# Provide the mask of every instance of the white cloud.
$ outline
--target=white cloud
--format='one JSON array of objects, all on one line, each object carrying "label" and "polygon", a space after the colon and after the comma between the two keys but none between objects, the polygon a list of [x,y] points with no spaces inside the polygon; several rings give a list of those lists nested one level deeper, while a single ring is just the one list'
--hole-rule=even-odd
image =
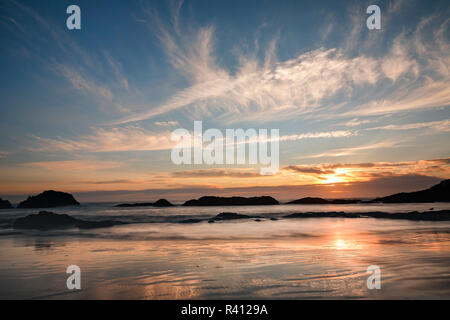
[{"label": "white cloud", "polygon": [[114,97],[112,91],[107,87],[97,83],[91,79],[89,79],[84,75],[78,71],[71,67],[61,64],[55,64],[55,69],[63,76],[77,89],[86,94],[92,94],[108,100],[111,101]]},{"label": "white cloud", "polygon": [[310,133],[298,134],[281,136],[279,141],[292,141],[305,139],[324,138],[337,138],[348,137],[357,135],[357,133],[353,131],[347,130],[337,130],[339,131],[321,132]]},{"label": "white cloud", "polygon": [[126,126],[128,127],[106,129],[102,128],[95,128],[93,134],[83,136],[73,139],[56,138],[52,139],[40,137],[34,137],[37,145],[32,148],[39,151],[52,150],[73,151],[80,150],[94,152],[132,151],[166,150],[171,148],[175,144],[170,139],[170,132],[165,132],[157,133],[146,130],[136,126]]},{"label": "white cloud", "polygon": [[407,50],[401,43],[402,39],[398,38],[394,42],[394,44],[388,56],[382,62],[381,66],[384,73],[390,79],[395,82],[402,75],[411,70],[416,76],[418,72],[418,66],[415,60],[411,59],[408,55]]},{"label": "white cloud", "polygon": [[399,142],[388,140],[380,142],[371,144],[367,144],[360,146],[355,147],[343,148],[334,149],[330,151],[322,153],[306,156],[302,156],[296,158],[298,159],[310,159],[328,157],[337,157],[353,155],[360,153],[362,151],[371,150],[375,149],[390,148],[395,146],[399,146]]},{"label": "white cloud", "polygon": [[432,121],[428,122],[414,123],[398,125],[389,125],[371,128],[365,129],[368,130],[407,130],[425,128],[429,128],[435,131],[440,132],[450,132],[450,120],[443,120],[439,121]]},{"label": "white cloud", "polygon": [[179,126],[179,125],[178,121],[157,121],[153,123],[156,125],[159,126]]},{"label": "white cloud", "polygon": [[[59,137],[55,138],[47,138],[35,136],[33,145],[30,149],[34,151],[78,151],[101,152],[134,151],[167,150],[171,149],[177,142],[171,141],[171,131],[158,132],[154,132],[143,129],[137,126],[127,126],[125,127],[118,127],[106,129],[102,128],[94,128],[92,134],[82,136],[72,139],[67,139]],[[293,141],[305,139],[330,138],[339,138],[357,135],[357,132],[346,130],[323,132],[315,132],[287,135],[279,137],[279,141]],[[269,137],[266,141],[270,141]],[[166,127],[167,121],[164,125]]]},{"label": "white cloud", "polygon": [[275,63],[273,67],[259,66],[257,62],[251,59],[241,60],[241,65],[235,76],[222,70],[218,74],[215,69],[208,69],[207,64],[193,58],[190,63],[198,62],[200,66],[196,69],[189,65],[190,70],[200,70],[196,79],[203,80],[177,93],[165,103],[144,113],[126,118],[123,123],[147,119],[157,115],[185,107],[199,107],[206,112],[221,111],[223,120],[233,121],[248,119],[264,121],[276,115],[279,119],[313,111],[322,106],[323,100],[330,98],[342,91],[351,91],[353,87],[365,84],[374,84],[380,76],[376,61],[368,57],[346,58],[341,51],[335,49],[327,50],[322,48],[302,55],[294,59]]},{"label": "white cloud", "polygon": [[[190,81],[190,85],[175,93],[162,104],[150,107],[147,111],[129,116],[117,122],[124,123],[144,120],[165,113],[187,109],[186,116],[190,118],[212,116],[227,123],[247,120],[258,121],[283,120],[298,116],[316,113],[316,117],[335,116],[353,116],[391,113],[400,111],[444,106],[450,104],[449,91],[449,74],[447,64],[449,57],[448,43],[443,35],[447,21],[435,32],[438,47],[430,49],[428,44],[421,37],[422,27],[417,30],[413,37],[407,37],[402,33],[394,41],[392,46],[385,55],[374,57],[369,54],[349,55],[349,49],[361,41],[362,28],[352,28],[343,49],[335,48],[321,48],[301,54],[295,58],[283,61],[276,60],[276,41],[272,41],[266,52],[264,61],[260,62],[253,53],[249,57],[242,54],[238,56],[239,64],[236,70],[227,69],[217,64],[214,49],[214,27],[208,26],[195,30],[189,27],[183,34],[179,19],[180,2],[173,10],[172,27],[165,24],[152,12],[151,20],[156,27],[158,36],[173,66]],[[369,95],[357,104],[350,99],[368,88],[376,93],[380,81],[387,78],[392,80],[397,88],[382,94],[383,99],[369,100],[378,94]],[[426,54],[420,56],[421,62],[412,57],[420,51],[419,44],[426,48]],[[360,24],[361,17],[354,18],[353,26]],[[429,72],[440,72],[440,78],[433,77]],[[395,12],[401,3],[390,8]]]},{"label": "white cloud", "polygon": [[124,165],[119,162],[112,161],[90,160],[67,160],[63,161],[53,161],[31,162],[19,164],[22,166],[44,169],[50,171],[54,171],[58,172],[65,171],[92,171],[105,170],[118,168]]}]

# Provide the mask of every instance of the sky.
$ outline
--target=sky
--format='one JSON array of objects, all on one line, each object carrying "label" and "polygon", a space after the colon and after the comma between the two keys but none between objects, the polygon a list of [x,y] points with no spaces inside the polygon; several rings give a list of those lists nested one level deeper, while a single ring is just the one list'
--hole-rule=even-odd
[{"label": "sky", "polygon": [[[428,187],[450,177],[450,7],[447,1],[199,1],[34,1],[0,0],[0,197],[16,201],[48,189],[72,192],[82,201],[156,200],[163,197],[176,202],[204,195],[272,195],[283,201],[312,195],[330,198],[376,197],[402,191],[413,191]],[[193,131],[193,122],[203,120],[203,128],[232,129],[280,129],[280,170],[272,176],[260,175],[259,165],[175,165],[171,160],[171,132],[179,127]],[[66,8],[73,3],[81,8],[81,30],[68,30]],[[368,30],[366,8],[373,3],[381,8],[381,30]]]}]

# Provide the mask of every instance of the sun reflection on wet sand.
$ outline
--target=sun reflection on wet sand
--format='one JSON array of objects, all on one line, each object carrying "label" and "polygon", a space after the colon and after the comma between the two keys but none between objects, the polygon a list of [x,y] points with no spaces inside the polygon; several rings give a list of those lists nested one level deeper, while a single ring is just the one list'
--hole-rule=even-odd
[{"label": "sun reflection on wet sand", "polygon": [[[306,219],[285,224],[281,221],[258,223],[217,223],[214,230],[221,230],[222,234],[211,234],[211,226],[207,224],[175,228],[171,232],[183,234],[183,239],[159,240],[124,239],[123,234],[130,226],[108,230],[108,238],[29,236],[4,236],[0,238],[0,298],[115,299],[154,299],[289,298],[392,298],[421,297],[450,298],[450,256],[450,225],[414,224],[399,221],[395,227],[389,222],[390,230],[383,221],[363,220],[325,219],[312,222]],[[70,292],[65,287],[67,265],[78,264],[82,271],[82,291]],[[366,286],[366,267],[373,264],[382,267],[383,290],[369,291]],[[259,225],[259,232],[266,230],[278,230],[257,235],[253,225]],[[221,240],[217,238],[226,234],[228,238]],[[112,231],[118,239],[111,236]]]}]

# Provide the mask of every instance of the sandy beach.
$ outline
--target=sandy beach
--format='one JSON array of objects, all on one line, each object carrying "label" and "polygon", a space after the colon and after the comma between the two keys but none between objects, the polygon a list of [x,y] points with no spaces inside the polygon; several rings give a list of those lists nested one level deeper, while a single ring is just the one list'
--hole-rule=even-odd
[{"label": "sandy beach", "polygon": [[[21,231],[5,228],[0,231],[0,297],[4,299],[232,299],[411,299],[450,299],[450,222],[432,222],[365,218],[361,219],[325,218],[244,220],[188,224],[163,222],[163,218],[212,216],[229,208],[221,207],[199,208],[112,208],[110,204],[95,204],[55,210],[79,217],[93,219],[106,216],[138,221],[138,223],[88,230],[70,229],[45,231],[31,230]],[[232,211],[250,215],[260,215],[277,210],[276,215],[280,217],[301,207],[307,211],[309,206],[273,206],[234,207]],[[66,286],[66,268],[70,265],[79,265],[82,273],[82,290],[69,291]],[[369,274],[365,272],[369,265],[379,265],[382,273],[382,290],[368,290],[366,283]],[[428,204],[404,205],[373,205],[372,209],[403,213],[407,209],[428,209]],[[364,205],[344,205],[339,209],[358,213],[364,210]],[[2,212],[2,219],[11,215],[23,215],[32,209],[17,211]],[[314,206],[315,210],[331,211],[333,206]],[[445,209],[448,204],[433,204],[436,208]],[[142,222],[150,217],[154,222]]]}]

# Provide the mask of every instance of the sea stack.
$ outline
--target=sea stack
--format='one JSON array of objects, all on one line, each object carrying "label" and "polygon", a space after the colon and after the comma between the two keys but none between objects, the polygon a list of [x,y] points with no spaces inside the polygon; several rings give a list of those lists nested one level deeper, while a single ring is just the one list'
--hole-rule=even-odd
[{"label": "sea stack", "polygon": [[26,200],[21,202],[18,206],[18,208],[52,208],[64,206],[68,206],[79,205],[79,204],[71,194],[63,192],[49,190],[34,196],[29,196]]},{"label": "sea stack", "polygon": [[248,198],[242,197],[221,197],[209,196],[205,196],[195,200],[190,200],[185,202],[182,206],[235,206],[258,205],[278,205],[279,203],[277,200],[269,196],[253,197]]},{"label": "sea stack", "polygon": [[3,200],[1,197],[0,200],[0,209],[8,209],[13,208],[13,207],[9,201],[7,200]]},{"label": "sea stack", "polygon": [[321,198],[310,197],[307,197],[299,199],[286,203],[289,204],[352,204],[361,203],[361,200],[353,199],[335,199],[329,200]]},{"label": "sea stack", "polygon": [[125,203],[116,205],[115,207],[144,207],[148,206],[161,207],[170,207],[175,206],[167,200],[165,199],[159,199],[159,200],[153,203]]}]

